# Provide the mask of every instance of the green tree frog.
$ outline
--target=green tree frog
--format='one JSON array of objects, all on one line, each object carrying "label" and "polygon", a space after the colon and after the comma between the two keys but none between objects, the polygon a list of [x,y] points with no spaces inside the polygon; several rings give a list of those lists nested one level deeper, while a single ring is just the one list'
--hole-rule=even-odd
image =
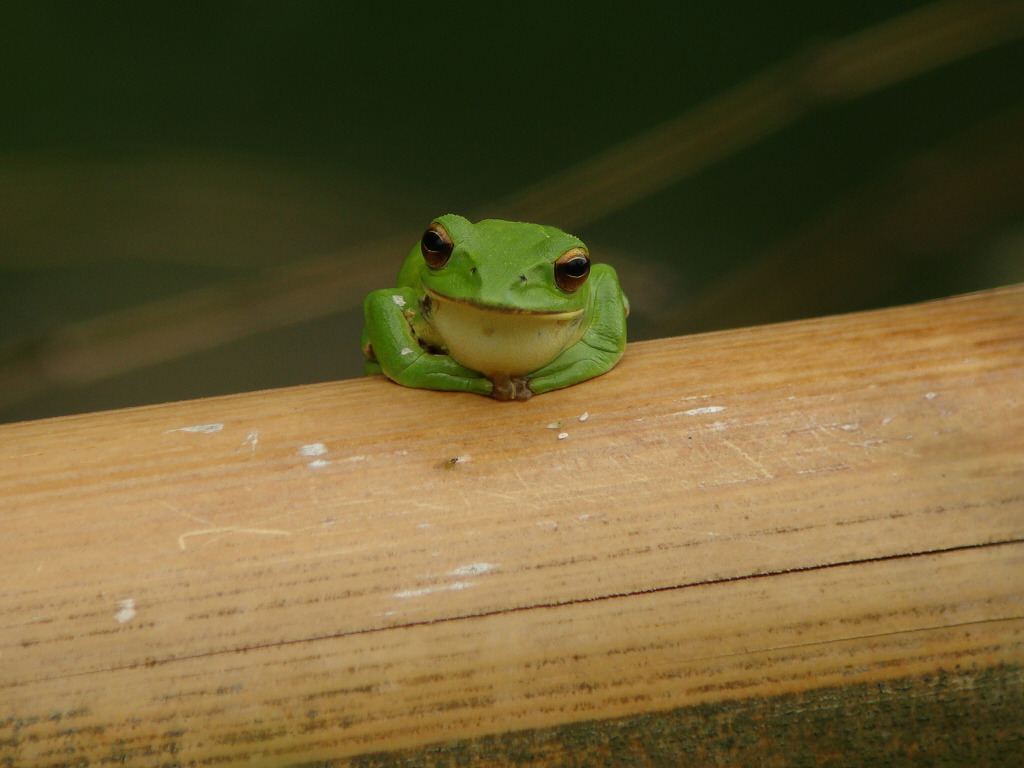
[{"label": "green tree frog", "polygon": [[403,262],[395,288],[372,291],[364,302],[365,327],[362,336],[367,375],[382,373],[399,384],[410,387],[471,392],[504,400],[526,400],[531,396],[584,381],[609,371],[624,353],[629,305],[612,266],[591,263],[585,243],[554,227],[498,220],[471,221],[454,214],[435,219]]}]

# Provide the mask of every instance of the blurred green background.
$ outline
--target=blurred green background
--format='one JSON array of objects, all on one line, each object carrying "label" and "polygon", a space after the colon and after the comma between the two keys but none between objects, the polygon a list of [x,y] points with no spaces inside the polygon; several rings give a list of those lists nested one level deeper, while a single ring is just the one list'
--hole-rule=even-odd
[{"label": "blurred green background", "polygon": [[924,3],[864,0],[854,3],[339,3],[335,2],[93,3],[4,2],[0,7],[0,422],[359,376],[362,296],[392,282],[404,254],[433,217],[442,213],[531,219],[568,229],[587,241],[596,260],[614,263],[633,304],[629,336],[635,340],[905,303],[1024,281],[1024,3],[981,0]]}]

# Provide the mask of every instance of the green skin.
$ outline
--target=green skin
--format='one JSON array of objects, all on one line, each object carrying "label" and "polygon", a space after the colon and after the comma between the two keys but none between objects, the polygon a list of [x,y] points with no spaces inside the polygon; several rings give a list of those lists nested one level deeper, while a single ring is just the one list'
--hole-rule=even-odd
[{"label": "green skin", "polygon": [[556,261],[565,254],[587,254],[582,241],[553,227],[495,220],[474,223],[454,214],[435,219],[431,228],[441,227],[451,241],[451,256],[441,268],[430,267],[418,243],[403,262],[396,288],[373,291],[364,302],[365,326],[362,336],[367,375],[382,373],[400,385],[428,389],[472,392],[502,400],[525,400],[533,395],[568,386],[605,373],[615,365],[625,351],[628,304],[612,267],[601,264],[591,265],[589,274],[574,290],[566,291],[556,279]]}]

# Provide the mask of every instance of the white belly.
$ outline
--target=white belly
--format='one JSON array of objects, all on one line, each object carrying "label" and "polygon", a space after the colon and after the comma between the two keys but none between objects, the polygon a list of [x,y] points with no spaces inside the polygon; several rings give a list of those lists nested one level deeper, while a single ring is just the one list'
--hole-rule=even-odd
[{"label": "white belly", "polygon": [[582,310],[560,313],[506,312],[478,307],[444,298],[431,293],[432,305],[429,322],[446,347],[451,357],[462,365],[491,378],[496,375],[523,376],[539,370],[580,339],[584,331]]}]

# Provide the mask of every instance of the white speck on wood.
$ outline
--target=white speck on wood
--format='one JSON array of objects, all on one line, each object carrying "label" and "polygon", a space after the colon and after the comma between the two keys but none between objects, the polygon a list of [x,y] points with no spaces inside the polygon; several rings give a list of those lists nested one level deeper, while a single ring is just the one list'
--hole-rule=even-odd
[{"label": "white speck on wood", "polygon": [[933,392],[929,392],[924,395],[925,400],[926,399],[931,400],[936,398],[937,397],[937,393]]},{"label": "white speck on wood", "polygon": [[136,607],[134,599],[129,598],[119,601],[118,605],[118,609],[114,617],[118,624],[124,624],[136,616]]},{"label": "white speck on wood", "polygon": [[450,571],[447,575],[457,576],[480,575],[496,569],[498,566],[492,563],[483,562],[479,563],[474,563],[458,567]]},{"label": "white speck on wood", "polygon": [[165,431],[164,434],[175,432],[197,433],[204,434],[214,433],[222,430],[224,427],[224,423],[212,423],[214,424],[194,425]]},{"label": "white speck on wood", "polygon": [[437,591],[437,588],[421,588],[423,589],[401,591],[401,592],[394,593],[393,597],[400,599],[408,599],[433,593],[433,592]]},{"label": "white speck on wood", "polygon": [[468,588],[473,586],[472,582],[459,581],[446,585],[403,591],[395,593],[393,597],[400,599],[406,599],[423,596],[439,592],[450,591],[456,591]]},{"label": "white speck on wood", "polygon": [[557,435],[557,439],[562,440],[566,439],[569,436],[567,432],[562,432]]},{"label": "white speck on wood", "polygon": [[309,468],[317,469],[325,467],[332,463],[328,460],[320,459],[316,459],[308,463]]},{"label": "white speck on wood", "polygon": [[319,456],[327,453],[328,451],[327,447],[322,443],[314,443],[302,446],[298,451],[298,455],[309,456]]},{"label": "white speck on wood", "polygon": [[[690,415],[694,416],[699,415],[704,415],[716,413],[726,410],[725,406],[706,406],[679,412],[683,415]],[[676,416],[680,414],[672,414]]]},{"label": "white speck on wood", "polygon": [[581,414],[577,419],[581,422],[586,422],[589,417],[589,412],[585,412]]}]

